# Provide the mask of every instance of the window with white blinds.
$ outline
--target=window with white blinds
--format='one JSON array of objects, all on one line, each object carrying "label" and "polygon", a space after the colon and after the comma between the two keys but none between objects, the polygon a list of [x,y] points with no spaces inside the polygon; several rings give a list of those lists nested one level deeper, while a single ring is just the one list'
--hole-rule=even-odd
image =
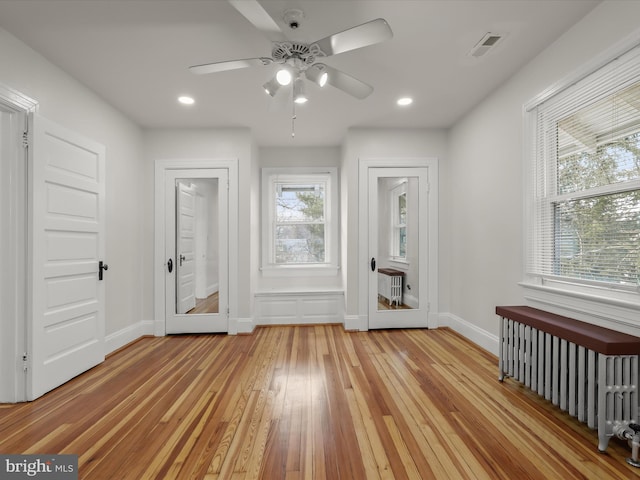
[{"label": "window with white blinds", "polygon": [[529,110],[534,131],[531,158],[530,215],[527,270],[530,275],[621,289],[639,290],[640,286],[640,47],[637,47]]}]

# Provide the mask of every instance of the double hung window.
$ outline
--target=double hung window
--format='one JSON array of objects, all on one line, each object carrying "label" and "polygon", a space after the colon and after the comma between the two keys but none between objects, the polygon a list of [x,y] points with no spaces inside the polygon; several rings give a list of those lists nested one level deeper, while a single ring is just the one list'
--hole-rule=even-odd
[{"label": "double hung window", "polygon": [[315,270],[337,268],[337,197],[335,185],[337,176],[336,169],[284,169],[264,168],[263,173],[263,271],[308,268]]},{"label": "double hung window", "polygon": [[636,48],[531,109],[530,117],[532,130],[529,195],[528,274],[553,281],[602,287],[603,291],[626,290],[640,292],[640,48]]}]

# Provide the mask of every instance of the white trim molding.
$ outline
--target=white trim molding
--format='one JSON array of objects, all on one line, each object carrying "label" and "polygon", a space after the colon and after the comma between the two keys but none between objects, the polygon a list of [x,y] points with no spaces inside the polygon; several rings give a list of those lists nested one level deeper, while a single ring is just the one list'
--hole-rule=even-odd
[{"label": "white trim molding", "polygon": [[358,315],[345,315],[344,320],[344,330],[349,331],[368,331],[368,318],[366,315],[362,316]]},{"label": "white trim molding", "polygon": [[27,400],[26,381],[27,377],[23,368],[23,354],[28,353],[27,346],[28,315],[27,302],[27,277],[29,257],[26,246],[27,240],[28,197],[27,168],[27,158],[33,145],[33,117],[38,108],[38,102],[10,87],[0,84],[0,109],[4,118],[0,135],[0,205],[0,220],[2,224],[0,231],[2,269],[0,273],[0,374],[0,402],[17,402]]},{"label": "white trim molding", "polygon": [[256,325],[252,318],[243,318],[229,317],[229,335],[247,334],[251,334],[254,330]]},{"label": "white trim molding", "polygon": [[[455,315],[451,313],[441,313],[439,316],[439,326],[450,328],[462,335],[482,348],[497,356],[498,354],[499,338],[497,334],[492,333],[480,328],[475,324]],[[496,332],[499,332],[499,317],[496,316]]]},{"label": "white trim molding", "polygon": [[[428,251],[427,291],[426,299],[421,299],[422,305],[428,305],[428,328],[437,328],[439,323],[437,314],[438,310],[438,243],[439,165],[438,157],[397,157],[369,158],[359,158],[358,169],[358,241],[360,245],[366,245],[369,232],[368,208],[369,208],[368,176],[370,168],[427,168],[429,171],[427,188],[429,193],[428,212],[428,245],[421,246],[421,251]],[[369,254],[368,247],[358,249],[358,294],[359,330],[368,330],[369,322]]]},{"label": "white trim molding", "polygon": [[140,321],[115,332],[105,336],[105,356],[135,341],[144,336],[150,336],[154,335],[154,320],[147,320],[145,321]]},{"label": "white trim molding", "polygon": [[[228,193],[228,246],[238,245],[239,235],[239,220],[238,216],[239,202],[239,162],[237,158],[223,158],[221,159],[160,159],[155,161],[155,204],[154,259],[154,332],[155,336],[165,336],[165,276],[165,176],[167,171],[174,170],[188,170],[227,169],[229,186]],[[228,307],[229,311],[228,320],[228,333],[234,335],[237,331],[238,293],[239,289],[238,274],[238,253],[237,248],[229,248],[228,261]]]},{"label": "white trim molding", "polygon": [[344,294],[342,290],[320,290],[316,291],[273,291],[257,292],[254,297],[255,325],[310,325],[344,323]]}]

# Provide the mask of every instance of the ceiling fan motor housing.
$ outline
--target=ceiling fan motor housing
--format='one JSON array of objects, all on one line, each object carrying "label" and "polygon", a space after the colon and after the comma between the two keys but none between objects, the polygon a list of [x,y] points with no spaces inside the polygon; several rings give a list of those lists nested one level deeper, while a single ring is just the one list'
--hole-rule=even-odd
[{"label": "ceiling fan motor housing", "polygon": [[317,44],[310,45],[298,42],[277,42],[273,44],[272,54],[273,60],[285,62],[293,58],[298,59],[304,64],[308,66],[314,63],[319,56],[326,56],[320,49]]}]

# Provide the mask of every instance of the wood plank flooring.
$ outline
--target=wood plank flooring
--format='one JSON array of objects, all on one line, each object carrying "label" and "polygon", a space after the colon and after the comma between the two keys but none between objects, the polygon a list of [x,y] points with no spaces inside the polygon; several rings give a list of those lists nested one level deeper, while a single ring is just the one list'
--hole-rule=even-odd
[{"label": "wood plank flooring", "polygon": [[187,312],[187,314],[219,313],[219,292],[215,292],[206,298],[202,299],[196,298],[196,306],[192,309]]},{"label": "wood plank flooring", "polygon": [[597,433],[512,381],[498,382],[497,359],[449,329],[346,332],[339,325],[258,328],[251,336],[191,335],[145,338],[109,357],[104,363],[32,403],[0,406],[0,453],[78,453],[81,479],[266,479],[271,480],[334,479],[639,479],[640,472],[623,461],[631,453],[623,442],[613,439],[606,453],[597,453]]}]

